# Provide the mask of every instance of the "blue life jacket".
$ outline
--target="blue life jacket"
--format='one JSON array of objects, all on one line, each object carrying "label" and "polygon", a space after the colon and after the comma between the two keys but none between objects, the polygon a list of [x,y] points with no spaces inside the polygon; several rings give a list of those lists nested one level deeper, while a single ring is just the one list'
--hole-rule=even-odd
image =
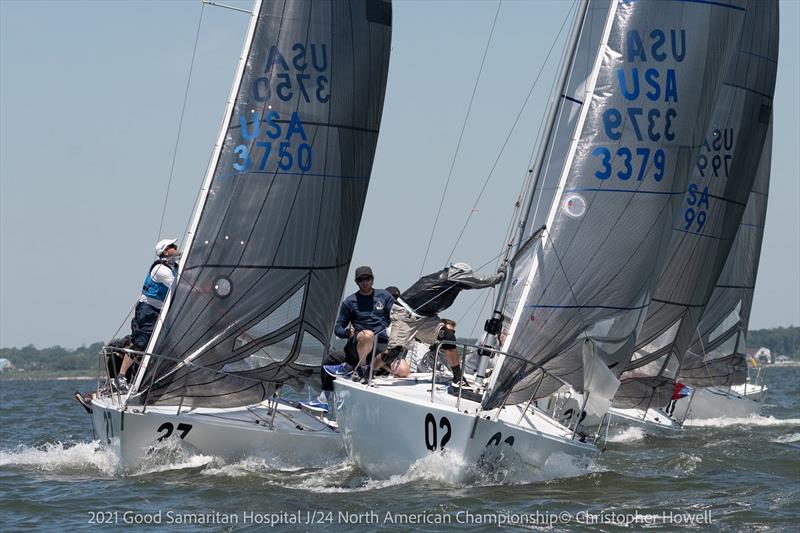
[{"label": "blue life jacket", "polygon": [[153,263],[147,273],[142,289],[142,294],[148,298],[152,298],[159,301],[164,302],[170,289],[167,285],[153,280],[150,275],[153,268],[157,265],[162,265],[166,266],[172,270],[173,274],[177,276],[177,267],[175,263],[159,259]]}]

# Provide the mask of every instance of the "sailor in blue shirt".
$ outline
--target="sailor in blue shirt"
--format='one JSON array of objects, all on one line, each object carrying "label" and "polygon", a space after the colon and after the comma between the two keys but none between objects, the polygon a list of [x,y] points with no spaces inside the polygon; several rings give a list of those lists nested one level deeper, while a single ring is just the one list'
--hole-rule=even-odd
[{"label": "sailor in blue shirt", "polygon": [[[172,288],[177,276],[177,261],[179,254],[177,243],[177,239],[163,239],[156,244],[155,251],[158,258],[150,267],[144,281],[141,294],[137,303],[131,323],[131,333],[132,349],[138,351],[145,351],[156,324],[157,320],[169,292]],[[124,376],[134,361],[131,357],[126,355],[120,368],[117,386],[122,393],[127,389],[127,383]]]},{"label": "sailor in blue shirt", "polygon": [[374,353],[379,353],[385,349],[389,337],[387,330],[390,323],[390,311],[395,302],[394,298],[386,290],[373,288],[374,277],[371,268],[367,266],[362,266],[356,269],[355,280],[359,287],[358,291],[350,295],[342,302],[337,320],[335,324],[335,333],[338,338],[349,339],[344,350],[346,357],[345,363],[341,373],[349,372],[355,367],[362,367],[366,364],[367,358],[373,351],[373,344],[377,343]]}]

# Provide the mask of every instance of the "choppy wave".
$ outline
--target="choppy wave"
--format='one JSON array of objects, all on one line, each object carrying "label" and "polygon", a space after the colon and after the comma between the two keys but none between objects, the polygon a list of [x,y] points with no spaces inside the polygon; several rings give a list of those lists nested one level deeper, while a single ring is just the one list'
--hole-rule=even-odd
[{"label": "choppy wave", "polygon": [[769,440],[770,442],[786,444],[800,441],[800,433],[794,433],[790,434],[787,434],[777,438]]},{"label": "choppy wave", "polygon": [[477,463],[467,463],[460,455],[453,453],[432,453],[412,464],[407,472],[384,479],[371,478],[363,472],[350,460],[344,460],[325,468],[301,468],[265,458],[248,458],[233,462],[200,453],[178,439],[169,439],[153,446],[142,460],[141,464],[133,469],[122,468],[118,458],[112,449],[99,441],[86,442],[68,445],[58,442],[37,447],[22,446],[9,450],[0,450],[0,466],[32,467],[44,471],[71,474],[99,474],[105,477],[147,476],[164,472],[199,468],[199,475],[238,478],[254,476],[267,483],[292,489],[320,493],[365,492],[388,487],[416,483],[424,483],[457,487],[489,486],[515,484],[529,484],[579,476],[598,471],[595,466],[565,454],[553,454],[541,469],[522,463],[517,454],[501,448]]},{"label": "choppy wave", "polygon": [[233,462],[214,462],[207,465],[202,471],[202,475],[209,476],[216,476],[234,478],[240,478],[254,475],[277,474],[291,474],[304,471],[304,469],[300,467],[286,465],[279,462],[262,458],[254,458],[250,457]]},{"label": "choppy wave", "polygon": [[772,416],[754,415],[753,416],[736,418],[730,417],[723,417],[711,419],[687,420],[684,424],[685,426],[706,427],[723,427],[740,425],[743,426],[795,426],[800,425],[800,418],[778,419]]},{"label": "choppy wave", "polygon": [[684,477],[685,475],[694,473],[697,468],[702,462],[702,458],[696,455],[689,453],[681,452],[664,462],[664,466],[667,470],[663,472],[674,477]]},{"label": "choppy wave", "polygon": [[153,447],[145,457],[140,465],[132,470],[124,469],[113,449],[99,441],[81,442],[74,444],[66,444],[59,442],[44,444],[40,446],[27,446],[23,445],[7,450],[0,450],[0,466],[32,467],[42,471],[69,474],[99,473],[104,476],[127,475],[145,475],[165,471],[201,467],[211,462],[216,458],[194,453],[170,439]]},{"label": "choppy wave", "polygon": [[[351,488],[345,490],[366,490],[410,483],[430,483],[455,487],[468,487],[531,484],[581,476],[596,471],[596,467],[591,463],[587,465],[585,461],[566,454],[557,453],[550,456],[542,468],[536,468],[521,461],[518,455],[506,449],[500,448],[483,457],[476,463],[468,463],[458,454],[444,452],[431,454],[416,461],[404,474],[392,476],[385,480],[367,479],[365,483],[355,489]],[[306,485],[307,490],[320,490],[312,485]]]},{"label": "choppy wave", "polygon": [[620,443],[637,441],[646,437],[645,432],[641,427],[630,426],[614,434],[610,434],[608,438],[608,442]]},{"label": "choppy wave", "polygon": [[426,484],[441,485],[459,488],[466,487],[540,483],[558,479],[575,477],[599,471],[595,466],[565,454],[553,454],[542,468],[538,469],[521,462],[515,453],[499,452],[476,463],[466,463],[461,455],[445,452],[433,453],[413,463],[405,473],[391,476],[385,479],[370,478],[349,459],[325,468],[315,469],[284,468],[266,459],[250,458],[227,464],[207,465],[201,475],[237,478],[256,476],[267,483],[291,489],[319,493],[339,493],[362,492],[409,484]]},{"label": "choppy wave", "polygon": [[88,471],[108,476],[113,474],[117,471],[119,462],[117,457],[112,450],[97,441],[68,445],[59,442],[45,444],[41,446],[26,446],[22,445],[10,450],[0,450],[0,466],[32,467],[44,471],[66,473],[79,473]]},{"label": "choppy wave", "polygon": [[136,475],[144,475],[168,471],[179,470],[203,467],[215,461],[215,457],[202,454],[179,438],[175,437],[155,443],[147,452],[140,465],[131,474]]}]

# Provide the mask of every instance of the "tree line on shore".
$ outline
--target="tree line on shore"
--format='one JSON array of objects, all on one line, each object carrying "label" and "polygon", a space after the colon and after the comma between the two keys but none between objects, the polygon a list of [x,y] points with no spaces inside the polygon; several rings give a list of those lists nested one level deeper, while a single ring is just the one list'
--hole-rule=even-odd
[{"label": "tree line on shore", "polygon": [[747,346],[753,348],[766,347],[771,351],[774,356],[781,355],[785,355],[794,358],[800,357],[800,327],[791,326],[789,327],[780,327],[767,329],[749,330],[747,337]]},{"label": "tree line on shore", "polygon": [[[15,370],[40,371],[91,370],[96,369],[98,364],[98,355],[103,346],[103,342],[97,342],[88,346],[84,346],[74,349],[65,348],[58,345],[46,348],[38,349],[32,344],[19,348],[0,348],[0,359],[8,359]],[[800,356],[800,327],[791,326],[766,329],[752,330],[748,333],[747,340],[748,346],[753,348],[764,347],[769,348],[774,355],[785,355],[796,358]]]}]

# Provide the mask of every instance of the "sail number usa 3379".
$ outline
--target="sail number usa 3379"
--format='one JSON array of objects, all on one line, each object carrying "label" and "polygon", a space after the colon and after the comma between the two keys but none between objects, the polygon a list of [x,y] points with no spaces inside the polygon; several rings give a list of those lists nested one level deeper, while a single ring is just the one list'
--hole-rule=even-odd
[{"label": "sail number usa 3379", "polygon": [[631,180],[642,181],[651,178],[658,183],[664,176],[667,156],[664,150],[653,146],[657,143],[671,142],[676,139],[674,124],[678,115],[677,110],[670,106],[678,103],[678,82],[675,68],[662,68],[667,64],[678,64],[684,60],[686,53],[686,31],[682,29],[654,29],[648,32],[635,30],[627,31],[625,38],[624,65],[615,71],[619,93],[629,105],[621,109],[613,107],[607,108],[602,114],[603,132],[608,141],[619,141],[626,131],[634,133],[628,139],[641,145],[623,145],[612,149],[606,146],[596,146],[591,154],[598,158],[599,168],[593,175],[603,181],[613,177],[623,181]]}]

